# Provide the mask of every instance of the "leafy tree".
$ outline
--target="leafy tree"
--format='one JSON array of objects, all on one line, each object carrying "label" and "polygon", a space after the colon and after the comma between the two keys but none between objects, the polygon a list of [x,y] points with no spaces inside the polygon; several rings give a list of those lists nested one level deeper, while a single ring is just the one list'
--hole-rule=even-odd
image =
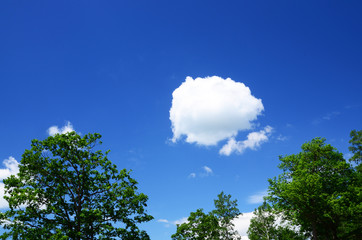
[{"label": "leafy tree", "polygon": [[212,211],[212,214],[217,217],[220,228],[220,239],[238,239],[238,234],[236,230],[234,230],[234,225],[232,221],[234,219],[240,215],[241,215],[241,213],[237,207],[237,200],[231,200],[231,194],[227,195],[222,192],[218,195],[218,199],[214,199],[214,204],[216,209]]},{"label": "leafy tree", "polygon": [[348,142],[352,145],[348,149],[354,154],[349,160],[352,162],[354,162],[355,170],[352,176],[351,181],[348,187],[348,195],[346,195],[346,199],[348,199],[350,203],[348,208],[345,211],[344,218],[342,222],[343,233],[342,236],[343,239],[362,239],[362,176],[362,130],[358,131],[354,130],[350,132],[351,140]]},{"label": "leafy tree", "polygon": [[224,239],[230,240],[234,239],[237,240],[241,239],[239,235],[235,229],[234,231],[234,225],[232,221],[241,214],[237,207],[237,200],[231,200],[231,195],[226,195],[222,192],[218,195],[218,199],[214,200],[215,207],[216,209],[208,213],[207,214],[203,212],[203,209],[199,209],[195,212],[191,212],[190,216],[188,217],[187,222],[179,225],[177,225],[177,232],[171,236],[173,240],[198,240],[211,239],[220,240]]},{"label": "leafy tree", "polygon": [[272,203],[274,208],[278,211],[283,212],[287,219],[295,222],[300,225],[303,232],[312,232],[312,240],[323,239],[340,239],[344,231],[343,224],[348,209],[351,205],[349,189],[354,171],[350,164],[343,158],[343,155],[330,145],[325,143],[325,139],[317,138],[302,145],[302,151],[298,154],[280,157],[281,164],[278,166],[284,172],[276,178],[269,179],[269,196],[266,198]]},{"label": "leafy tree", "polygon": [[248,230],[248,236],[250,240],[305,240],[308,238],[298,231],[295,226],[292,226],[286,222],[281,221],[283,220],[281,214],[277,214],[271,207],[270,205],[265,202],[254,211],[254,216],[251,220]]},{"label": "leafy tree", "polygon": [[170,237],[175,240],[194,240],[215,239],[220,239],[220,234],[221,228],[219,225],[218,218],[214,214],[210,213],[207,214],[203,212],[203,209],[197,209],[196,212],[191,212],[188,218],[186,223],[182,223],[181,225],[177,225],[177,232]]},{"label": "leafy tree", "polygon": [[119,238],[124,239],[149,239],[148,234],[137,227],[138,223],[150,221],[153,217],[147,214],[145,208],[148,197],[142,193],[137,193],[137,182],[130,177],[130,172],[125,169],[118,171],[116,167],[107,157],[108,152],[94,151],[95,146],[100,143],[101,134],[88,134],[81,138],[75,131],[67,134],[57,134],[42,141],[36,140],[32,141],[30,150],[25,150],[19,168],[18,176],[12,176],[4,180],[5,188],[8,195],[4,197],[8,201],[10,209],[0,215],[1,222],[8,231],[1,236],[4,240],[8,236],[14,239],[113,239]]},{"label": "leafy tree", "polygon": [[352,144],[351,145],[349,148],[350,151],[354,154],[350,159],[350,161],[353,161],[357,163],[357,164],[361,164],[362,162],[362,130],[356,131],[357,130],[352,130],[350,134],[351,140],[348,142]]}]

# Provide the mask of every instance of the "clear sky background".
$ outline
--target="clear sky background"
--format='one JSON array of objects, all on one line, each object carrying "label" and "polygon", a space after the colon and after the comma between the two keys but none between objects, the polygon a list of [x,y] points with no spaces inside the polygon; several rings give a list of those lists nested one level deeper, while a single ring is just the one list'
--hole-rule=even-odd
[{"label": "clear sky background", "polygon": [[324,137],[348,158],[349,134],[352,129],[361,129],[362,55],[362,1],[112,1],[6,1],[0,2],[0,152],[1,180],[11,169],[8,163],[13,158],[20,162],[23,151],[30,147],[31,138],[44,139],[49,135],[49,128],[61,131],[65,125],[81,134],[97,132],[102,134],[102,149],[110,149],[109,158],[120,168],[133,169],[132,175],[139,183],[139,191],[149,195],[148,210],[156,219],[142,226],[154,240],[167,240],[176,230],[176,224],[198,208],[213,209],[213,201],[221,190],[237,199],[240,210],[246,214],[236,224],[244,236],[249,214],[257,207],[268,186],[267,179],[278,175],[278,156],[300,152],[301,145],[315,137]]}]

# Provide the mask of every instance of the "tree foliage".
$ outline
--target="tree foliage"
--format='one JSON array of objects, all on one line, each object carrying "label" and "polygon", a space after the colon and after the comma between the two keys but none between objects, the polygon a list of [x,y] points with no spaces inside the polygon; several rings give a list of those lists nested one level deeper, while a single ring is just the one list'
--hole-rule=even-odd
[{"label": "tree foliage", "polygon": [[349,160],[352,162],[355,167],[355,170],[352,176],[351,181],[348,187],[348,193],[349,193],[346,197],[350,201],[349,208],[345,209],[345,213],[346,213],[342,222],[343,232],[342,239],[362,239],[362,176],[362,130],[357,131],[353,130],[350,134],[351,138],[349,142],[351,145],[349,149],[353,155]]},{"label": "tree foliage", "polygon": [[230,240],[237,240],[241,239],[234,227],[232,220],[241,215],[240,211],[237,207],[237,200],[231,200],[231,195],[227,195],[222,192],[218,195],[218,199],[214,200],[214,204],[216,209],[208,213],[204,213],[202,209],[197,209],[196,212],[191,212],[189,218],[188,216],[187,222],[179,225],[177,225],[177,232],[171,236],[173,240],[197,240],[212,239],[223,240],[221,239]]},{"label": "tree foliage", "polygon": [[351,139],[350,139],[349,143],[352,145],[349,148],[349,149],[353,154],[353,155],[350,159],[350,161],[354,161],[357,164],[361,164],[362,162],[362,130],[356,131],[357,130],[352,130],[350,134]]},{"label": "tree foliage", "polygon": [[116,167],[107,157],[108,152],[95,151],[95,146],[99,144],[100,134],[88,134],[81,138],[75,131],[67,134],[57,134],[42,141],[36,140],[32,141],[30,150],[25,150],[19,166],[19,172],[17,176],[12,176],[4,180],[5,188],[8,196],[4,196],[9,204],[10,209],[0,215],[1,222],[8,231],[1,236],[4,240],[8,235],[14,239],[113,239],[119,238],[124,239],[149,239],[147,233],[138,228],[137,224],[151,220],[153,217],[147,214],[145,208],[148,197],[142,193],[137,193],[137,181],[130,177],[130,172],[125,169],[118,171]]},{"label": "tree foliage", "polygon": [[307,238],[304,234],[300,233],[297,227],[291,225],[289,222],[283,221],[283,215],[275,212],[270,205],[265,202],[255,210],[248,229],[248,238],[251,240],[306,240]]},{"label": "tree foliage", "polygon": [[280,157],[281,164],[278,166],[284,172],[277,177],[269,180],[269,195],[267,199],[271,202],[276,210],[283,212],[288,219],[300,225],[303,231],[312,233],[312,239],[348,239],[346,228],[346,221],[350,221],[354,227],[357,224],[349,220],[356,207],[355,202],[351,193],[351,187],[356,184],[356,176],[354,168],[343,158],[343,155],[330,145],[325,143],[325,139],[317,138],[302,145],[302,152],[288,156]]}]

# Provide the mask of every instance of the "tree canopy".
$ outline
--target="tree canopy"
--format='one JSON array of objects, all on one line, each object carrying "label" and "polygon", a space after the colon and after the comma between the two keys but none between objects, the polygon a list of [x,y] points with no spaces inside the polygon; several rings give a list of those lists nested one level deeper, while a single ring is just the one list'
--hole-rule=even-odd
[{"label": "tree canopy", "polygon": [[218,195],[218,199],[214,200],[215,209],[208,213],[204,213],[203,209],[197,209],[196,212],[191,212],[189,218],[188,216],[187,222],[179,225],[177,225],[177,232],[171,236],[173,240],[199,240],[212,239],[223,240],[221,239],[230,240],[236,240],[241,239],[234,227],[232,220],[241,215],[240,211],[237,207],[237,200],[231,200],[231,195],[227,195],[222,192]]},{"label": "tree canopy", "polygon": [[274,209],[283,213],[287,219],[301,226],[301,230],[305,232],[310,232],[313,240],[322,239],[355,239],[356,233],[360,228],[358,223],[353,215],[362,213],[357,209],[361,205],[356,198],[360,198],[360,189],[355,169],[344,159],[343,155],[330,145],[325,143],[325,139],[320,138],[316,138],[302,145],[302,152],[296,154],[280,157],[281,164],[278,166],[284,172],[274,179],[269,179],[269,195],[266,199],[272,203]]},{"label": "tree canopy", "polygon": [[284,221],[282,213],[276,213],[272,207],[267,203],[265,202],[255,210],[248,229],[248,238],[251,240],[305,240],[308,238],[302,233],[300,233],[296,226],[291,225],[288,221]]},{"label": "tree canopy", "polygon": [[74,132],[65,134],[57,134],[42,141],[34,139],[31,144],[31,149],[24,151],[19,168],[19,173],[4,180],[5,188],[8,195],[4,197],[8,201],[10,209],[0,215],[0,220],[6,231],[1,237],[5,240],[7,236],[13,239],[102,239],[149,239],[147,233],[139,229],[137,224],[149,221],[154,218],[145,212],[148,198],[145,194],[137,192],[137,181],[130,177],[130,172],[125,169],[118,171],[116,167],[107,157],[108,151],[104,152],[94,149],[100,142],[101,135],[96,133],[80,136]]}]

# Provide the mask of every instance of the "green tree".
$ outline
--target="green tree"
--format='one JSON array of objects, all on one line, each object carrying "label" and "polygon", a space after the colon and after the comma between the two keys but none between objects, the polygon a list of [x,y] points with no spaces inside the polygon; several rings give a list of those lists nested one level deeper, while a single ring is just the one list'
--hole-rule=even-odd
[{"label": "green tree", "polygon": [[350,202],[349,207],[345,211],[344,218],[342,222],[343,231],[342,238],[345,239],[362,239],[362,175],[362,130],[357,131],[353,130],[350,134],[351,140],[348,142],[352,145],[348,148],[354,155],[348,160],[353,163],[355,171],[354,171],[352,176],[351,181],[348,187],[348,192],[349,194],[344,197]]},{"label": "green tree", "polygon": [[220,239],[239,239],[238,234],[236,230],[234,230],[234,225],[232,221],[234,219],[240,215],[241,215],[241,213],[237,207],[237,200],[231,200],[231,194],[227,195],[222,192],[218,195],[218,199],[214,199],[214,204],[216,209],[212,211],[212,213],[218,220],[218,221],[220,228]]},{"label": "green tree", "polygon": [[354,154],[350,159],[350,161],[354,161],[357,164],[361,164],[362,162],[362,130],[356,131],[357,130],[352,130],[350,134],[351,139],[350,139],[349,143],[352,145],[349,148],[350,151]]},{"label": "green tree", "polygon": [[57,134],[42,141],[36,140],[32,141],[30,150],[25,150],[19,166],[19,173],[4,180],[5,188],[8,195],[4,197],[8,201],[10,209],[0,215],[1,222],[7,231],[1,236],[4,240],[8,236],[14,239],[70,239],[74,240],[83,239],[149,239],[147,233],[136,226],[140,223],[149,221],[154,218],[147,214],[145,208],[148,197],[142,193],[137,193],[137,182],[130,176],[130,172],[125,169],[118,171],[116,167],[107,157],[108,151],[104,152],[94,149],[100,142],[101,134],[88,134],[82,137],[74,132],[65,134]]},{"label": "green tree", "polygon": [[293,226],[287,222],[283,221],[282,214],[278,214],[272,209],[270,205],[265,202],[255,210],[248,229],[248,238],[251,240],[304,240],[308,239],[304,234],[300,233],[295,226]]},{"label": "green tree", "polygon": [[241,215],[240,211],[237,207],[237,200],[231,200],[231,195],[227,195],[222,192],[218,195],[218,199],[214,200],[214,204],[216,209],[208,213],[207,214],[203,212],[203,209],[199,209],[195,212],[191,212],[189,218],[188,216],[187,222],[179,225],[177,225],[177,232],[171,236],[173,240],[202,240],[206,239],[221,240],[223,239],[228,240],[237,240],[241,239],[234,227],[232,220]]},{"label": "green tree", "polygon": [[295,222],[300,225],[303,232],[312,232],[312,240],[323,239],[340,239],[344,231],[342,222],[344,221],[346,212],[351,205],[349,189],[354,171],[350,164],[343,158],[343,155],[330,145],[325,143],[325,139],[317,138],[302,145],[302,151],[298,154],[280,157],[281,164],[278,166],[284,172],[276,178],[269,179],[269,195],[267,198],[272,204],[275,209],[283,213],[287,219]]},{"label": "green tree", "polygon": [[196,212],[191,212],[188,218],[186,223],[183,223],[177,226],[177,232],[170,237],[175,240],[194,240],[215,239],[220,239],[220,234],[221,228],[219,225],[218,218],[214,214],[210,213],[207,214],[203,212],[203,209],[197,209]]}]

